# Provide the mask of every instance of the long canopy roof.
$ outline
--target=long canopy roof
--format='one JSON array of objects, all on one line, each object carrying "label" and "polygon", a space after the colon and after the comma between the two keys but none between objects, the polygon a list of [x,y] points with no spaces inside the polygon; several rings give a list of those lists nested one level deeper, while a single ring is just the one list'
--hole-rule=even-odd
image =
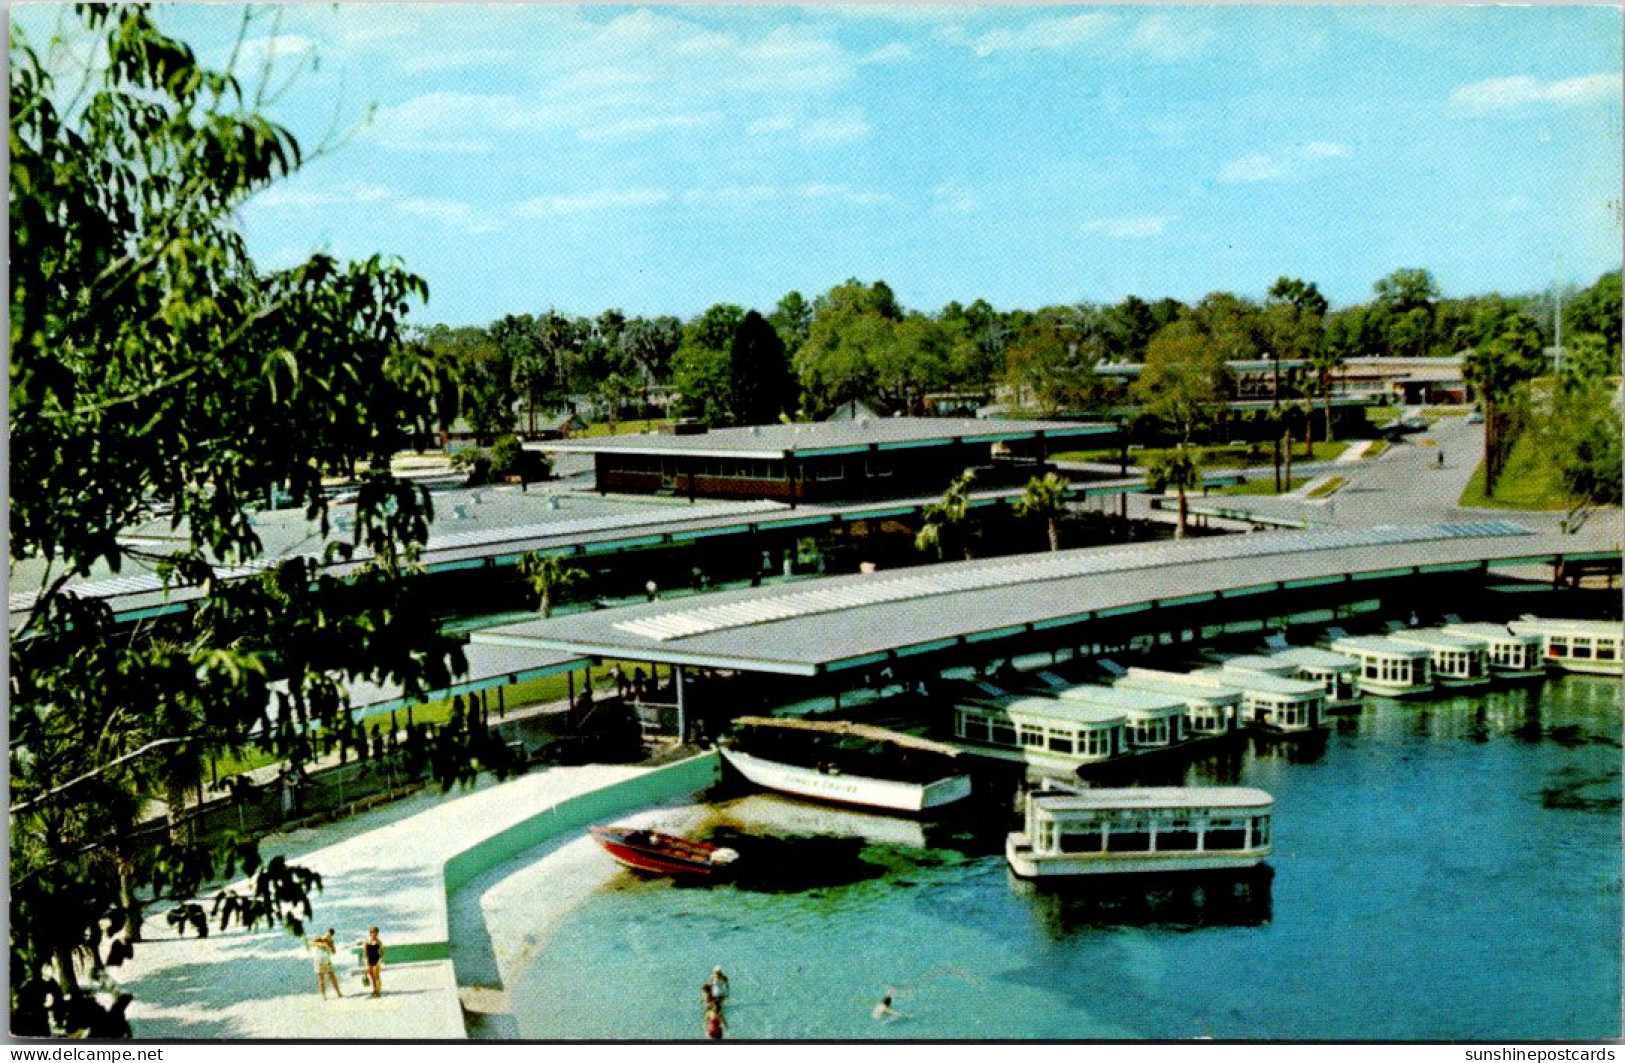
[{"label": "long canopy roof", "polygon": [[1419,573],[1479,570],[1485,566],[1619,556],[1618,531],[1604,526],[1575,535],[1535,534],[1514,523],[1482,521],[1453,524],[1279,532],[1086,549],[939,565],[893,573],[834,577],[812,587],[792,585],[720,593],[680,604],[663,602],[487,629],[474,635],[476,641],[679,664],[805,675],[878,664],[892,659],[1147,610],[1354,581],[1413,577]]}]

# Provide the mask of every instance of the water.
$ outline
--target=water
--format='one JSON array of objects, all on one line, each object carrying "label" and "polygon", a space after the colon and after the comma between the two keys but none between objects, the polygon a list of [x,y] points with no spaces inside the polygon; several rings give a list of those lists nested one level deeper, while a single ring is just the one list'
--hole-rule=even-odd
[{"label": "water", "polygon": [[[728,885],[686,889],[624,873],[574,913],[512,994],[524,1038],[692,1038],[701,1036],[700,983],[717,963],[731,976],[730,1038],[884,1038],[1514,1040],[1615,1038],[1621,1034],[1620,682],[1567,676],[1533,688],[1405,703],[1372,698],[1319,747],[1261,746],[1196,762],[1183,773],[1185,782],[1257,785],[1276,795],[1274,881],[1235,901],[1220,882],[1196,897],[1189,886],[1022,888],[987,837],[949,844],[902,821],[850,816],[760,796],[718,807],[735,825],[775,803],[797,818],[778,830],[862,835],[863,879],[806,891],[774,892]],[[906,1019],[882,1024],[868,1012],[889,991]]]}]

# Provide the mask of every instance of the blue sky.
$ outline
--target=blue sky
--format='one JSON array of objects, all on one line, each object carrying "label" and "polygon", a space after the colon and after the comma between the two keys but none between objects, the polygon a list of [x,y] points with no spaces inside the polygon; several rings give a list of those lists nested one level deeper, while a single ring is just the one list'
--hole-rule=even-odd
[{"label": "blue sky", "polygon": [[[1430,268],[1447,294],[1543,289],[1558,273],[1583,284],[1620,263],[1621,11],[1595,7],[618,7],[351,4],[292,8],[254,21],[238,67],[251,84],[269,54],[279,81],[305,66],[270,108],[312,148],[337,124],[351,131],[292,180],[257,196],[241,221],[260,259],[279,266],[320,248],[344,257],[393,253],[430,281],[431,300],[418,319],[470,324],[525,310],[692,315],[722,300],[767,310],[791,288],[813,296],[851,276],[888,281],[906,307],[928,310],[982,296],[1000,308],[1170,295],[1191,301],[1220,288],[1257,297],[1282,273],[1316,281],[1336,306],[1369,298],[1373,281],[1399,267]],[[162,9],[160,20],[218,62],[226,60],[242,8],[185,5]],[[13,18],[39,37],[55,10],[17,8]]]}]

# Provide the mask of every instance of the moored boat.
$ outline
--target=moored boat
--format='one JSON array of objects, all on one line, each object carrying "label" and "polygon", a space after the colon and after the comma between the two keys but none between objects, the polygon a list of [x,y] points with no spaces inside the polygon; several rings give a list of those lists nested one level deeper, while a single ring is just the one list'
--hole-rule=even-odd
[{"label": "moored boat", "polygon": [[1568,671],[1618,676],[1622,674],[1622,627],[1618,621],[1607,621],[1541,618],[1527,615],[1507,625],[1513,633],[1538,635],[1542,640],[1544,659],[1548,665]]},{"label": "moored boat", "polygon": [[1026,795],[1024,830],[1007,836],[1006,856],[1013,873],[1024,878],[1241,869],[1256,866],[1270,856],[1273,797],[1264,791],[1242,787],[1156,787],[1146,788],[1032,792]]},{"label": "moored boat", "polygon": [[971,776],[948,767],[945,758],[957,757],[961,751],[956,747],[881,728],[847,722],[741,717],[734,724],[759,732],[796,732],[855,742],[826,748],[807,746],[796,748],[782,742],[773,751],[748,750],[726,743],[719,747],[722,757],[749,782],[792,796],[905,813],[922,813],[947,806],[971,795]]},{"label": "moored boat", "polygon": [[1332,641],[1331,650],[1354,658],[1361,662],[1360,687],[1364,692],[1381,696],[1402,697],[1425,693],[1433,689],[1432,655],[1428,648],[1380,636],[1345,636]]},{"label": "moored boat", "polygon": [[1326,710],[1331,711],[1356,708],[1361,704],[1359,684],[1360,662],[1353,657],[1313,647],[1291,647],[1261,656],[1252,655],[1228,659],[1222,665],[1223,670],[1249,672],[1299,679],[1322,684],[1326,693]]},{"label": "moored boat", "polygon": [[1465,637],[1430,628],[1398,629],[1388,637],[1398,641],[1425,647],[1431,654],[1433,676],[1436,683],[1449,687],[1479,686],[1488,683],[1489,677],[1485,643],[1480,639]]},{"label": "moored boat", "polygon": [[1443,631],[1449,634],[1480,641],[1485,645],[1488,667],[1493,678],[1501,680],[1537,679],[1546,675],[1546,667],[1542,657],[1543,645],[1540,637],[1534,633],[1516,634],[1503,624],[1483,623],[1452,623],[1444,626]]},{"label": "moored boat", "polygon": [[646,829],[637,828],[593,826],[589,828],[589,835],[616,861],[629,868],[659,874],[679,876],[710,876],[723,871],[735,862],[739,855],[735,850]]}]

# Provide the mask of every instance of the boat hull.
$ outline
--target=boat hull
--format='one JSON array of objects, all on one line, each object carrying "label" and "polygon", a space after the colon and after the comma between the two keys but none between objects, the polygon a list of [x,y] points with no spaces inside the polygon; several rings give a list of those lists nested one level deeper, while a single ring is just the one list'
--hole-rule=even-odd
[{"label": "boat hull", "polygon": [[1267,848],[1229,852],[1178,852],[1055,854],[1037,854],[1029,847],[1025,834],[1013,833],[1007,837],[1006,854],[1011,871],[1017,876],[1026,879],[1067,878],[1083,876],[1136,875],[1188,872],[1241,870],[1258,866],[1270,855],[1271,849]]},{"label": "boat hull", "polygon": [[798,797],[847,805],[901,812],[918,813],[946,806],[968,797],[971,791],[971,778],[967,775],[952,775],[928,783],[920,784],[849,774],[820,772],[815,769],[765,759],[724,747],[721,751],[723,758],[749,781],[759,786]]},{"label": "boat hull", "polygon": [[[709,854],[715,851],[715,847],[645,831],[632,831],[616,828],[592,827],[589,832],[596,842],[617,862],[631,869],[660,875],[709,877],[716,874],[727,865],[712,863]],[[662,840],[666,843],[640,844],[631,837],[639,834]],[[680,843],[680,849],[669,843]]]},{"label": "boat hull", "polygon": [[1425,695],[1434,689],[1433,684],[1419,685],[1397,685],[1373,681],[1366,681],[1362,688],[1363,694],[1394,698],[1399,698]]},{"label": "boat hull", "polygon": [[1617,660],[1613,661],[1602,661],[1555,657],[1547,657],[1547,663],[1558,670],[1582,674],[1589,674],[1619,677],[1622,675],[1622,662]]}]

